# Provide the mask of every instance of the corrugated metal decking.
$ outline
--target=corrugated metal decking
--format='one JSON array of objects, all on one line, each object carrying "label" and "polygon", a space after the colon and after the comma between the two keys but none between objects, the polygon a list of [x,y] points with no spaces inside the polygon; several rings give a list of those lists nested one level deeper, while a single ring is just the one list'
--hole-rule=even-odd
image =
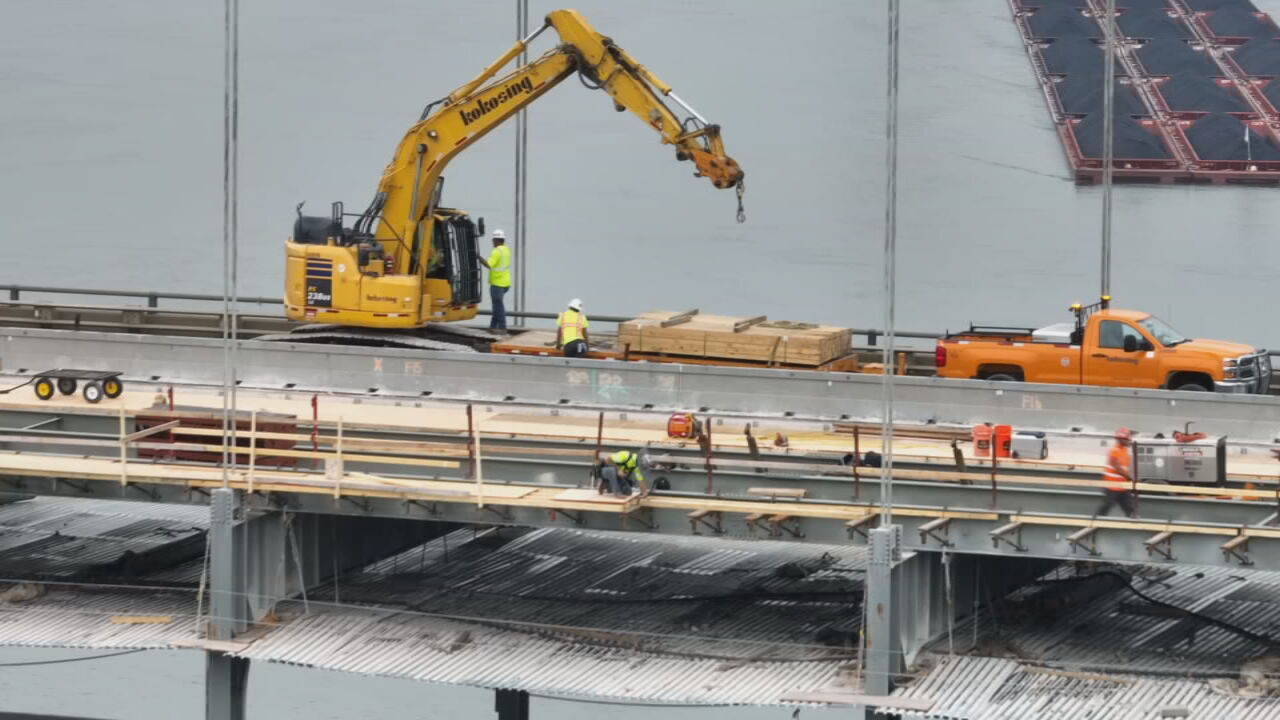
[{"label": "corrugated metal decking", "polygon": [[[1280,686],[1257,690],[1263,697],[1245,697],[1237,679],[1246,663],[1275,650],[1237,633],[1152,606],[1113,582],[1089,588],[1084,584],[1107,579],[1098,575],[1072,575],[1066,565],[1042,584],[1025,587],[1002,600],[999,613],[981,612],[974,646],[974,619],[957,624],[952,637],[959,655],[947,655],[947,638],[935,641],[914,682],[894,694],[935,700],[934,709],[914,717],[955,720],[1029,720],[1050,717],[1128,720],[1158,718],[1161,708],[1186,708],[1192,720],[1280,718]],[[1134,587],[1152,598],[1265,636],[1280,624],[1280,573],[1201,568],[1138,567],[1131,567]],[[1006,657],[967,656],[976,648],[976,653]]]},{"label": "corrugated metal decking", "polygon": [[337,592],[344,604],[368,601],[399,610],[325,606],[312,600],[310,614],[301,615],[301,603],[288,603],[280,613],[299,615],[239,653],[245,657],[343,671],[494,688],[519,689],[541,694],[587,696],[652,702],[778,705],[788,691],[821,689],[841,681],[855,662],[854,650],[822,644],[857,636],[866,550],[852,547],[808,546],[702,538],[639,539],[616,533],[543,530],[527,534],[495,551],[485,551],[484,541],[459,546],[459,533],[380,565],[364,577],[345,580]]}]

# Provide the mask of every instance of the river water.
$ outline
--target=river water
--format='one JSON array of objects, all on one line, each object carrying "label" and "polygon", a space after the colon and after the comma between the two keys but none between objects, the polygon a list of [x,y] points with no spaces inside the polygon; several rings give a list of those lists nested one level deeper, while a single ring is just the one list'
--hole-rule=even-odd
[{"label": "river water", "polygon": [[[733,195],[697,178],[631,116],[612,113],[607,99],[569,80],[530,110],[529,229],[529,307],[549,311],[578,295],[598,315],[696,307],[704,311],[875,327],[881,324],[885,27],[880,3],[827,0],[654,0],[644,3],[580,0],[575,6],[722,128],[728,149],[747,172],[747,223],[735,223]],[[158,0],[7,0],[0,66],[0,218],[5,247],[0,283],[221,293],[222,3],[175,3]],[[940,330],[977,322],[1027,326],[1066,319],[1066,305],[1098,295],[1100,190],[1073,185],[1005,0],[907,0],[903,1],[897,316],[899,329]],[[362,209],[396,143],[427,102],[443,95],[496,57],[514,38],[513,2],[421,0],[256,0],[241,7],[240,188],[240,294],[279,296],[282,291],[283,244],[299,201],[319,215],[334,199]],[[1264,319],[1280,251],[1268,238],[1280,215],[1272,188],[1117,187],[1112,290],[1119,305],[1156,312],[1187,334],[1280,347],[1280,332]],[[77,665],[6,669],[0,676],[4,710],[87,713],[114,718],[195,717],[202,701],[202,659],[194,653],[147,653]],[[271,667],[253,670],[251,703],[255,716],[308,718],[485,716],[490,698],[484,692]],[[513,133],[503,127],[459,158],[448,171],[445,200],[486,218],[489,228],[511,228]],[[539,716],[595,717],[601,707],[536,701]],[[0,663],[59,656],[71,652],[6,649]],[[626,718],[683,717],[691,711],[607,710]],[[791,711],[758,710],[733,717],[787,718]],[[554,8],[547,0],[530,0],[534,19]],[[1254,0],[1263,9],[1280,12],[1280,0]],[[729,711],[706,710],[699,717],[729,717]]]}]

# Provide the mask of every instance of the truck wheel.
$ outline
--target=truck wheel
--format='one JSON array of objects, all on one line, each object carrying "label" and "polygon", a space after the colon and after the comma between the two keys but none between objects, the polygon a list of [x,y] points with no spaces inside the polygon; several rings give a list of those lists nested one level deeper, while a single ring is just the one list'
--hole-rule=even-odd
[{"label": "truck wheel", "polygon": [[1210,389],[1199,383],[1193,382],[1185,383],[1173,388],[1178,391],[1187,391],[1208,392]]},{"label": "truck wheel", "polygon": [[987,376],[985,379],[989,381],[1008,382],[1018,382],[1017,378],[1008,374],[1002,373],[998,373]]}]

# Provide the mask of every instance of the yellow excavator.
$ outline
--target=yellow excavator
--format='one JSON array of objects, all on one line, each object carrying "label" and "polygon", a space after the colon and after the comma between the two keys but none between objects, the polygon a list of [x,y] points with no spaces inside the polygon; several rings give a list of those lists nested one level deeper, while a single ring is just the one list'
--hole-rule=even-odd
[{"label": "yellow excavator", "polygon": [[[474,223],[466,212],[440,205],[444,167],[461,151],[576,72],[588,87],[607,91],[617,111],[631,111],[661,135],[662,143],[674,145],[676,159],[693,161],[697,176],[707,177],[718,189],[736,188],[741,222],[743,173],[736,162],[725,154],[719,126],[708,123],[665,84],[572,10],[551,11],[540,28],[516,44],[471,81],[427,106],[418,122],[409,129],[384,172],[373,201],[363,213],[347,215],[340,202],[333,204],[331,216],[303,216],[300,203],[292,237],[286,244],[286,313],[297,321],[372,328],[417,328],[432,323],[471,319],[476,315],[482,289],[477,257],[485,222]],[[535,38],[550,27],[559,34],[560,44],[535,60],[498,79],[495,74],[525,50]],[[664,97],[690,113],[684,120],[671,111]],[[345,226],[346,217],[356,218],[350,227]]]}]

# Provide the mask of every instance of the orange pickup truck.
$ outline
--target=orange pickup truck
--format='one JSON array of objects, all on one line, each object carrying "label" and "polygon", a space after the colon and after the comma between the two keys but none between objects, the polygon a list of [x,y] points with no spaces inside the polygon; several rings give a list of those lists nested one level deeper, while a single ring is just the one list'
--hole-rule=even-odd
[{"label": "orange pickup truck", "polygon": [[1109,308],[1109,298],[1090,306],[1072,305],[1077,320],[1038,328],[971,327],[968,331],[950,334],[939,340],[935,351],[939,377],[978,379],[1240,393],[1267,393],[1272,376],[1269,353],[1243,344],[1186,338],[1154,316],[1146,313]]}]

